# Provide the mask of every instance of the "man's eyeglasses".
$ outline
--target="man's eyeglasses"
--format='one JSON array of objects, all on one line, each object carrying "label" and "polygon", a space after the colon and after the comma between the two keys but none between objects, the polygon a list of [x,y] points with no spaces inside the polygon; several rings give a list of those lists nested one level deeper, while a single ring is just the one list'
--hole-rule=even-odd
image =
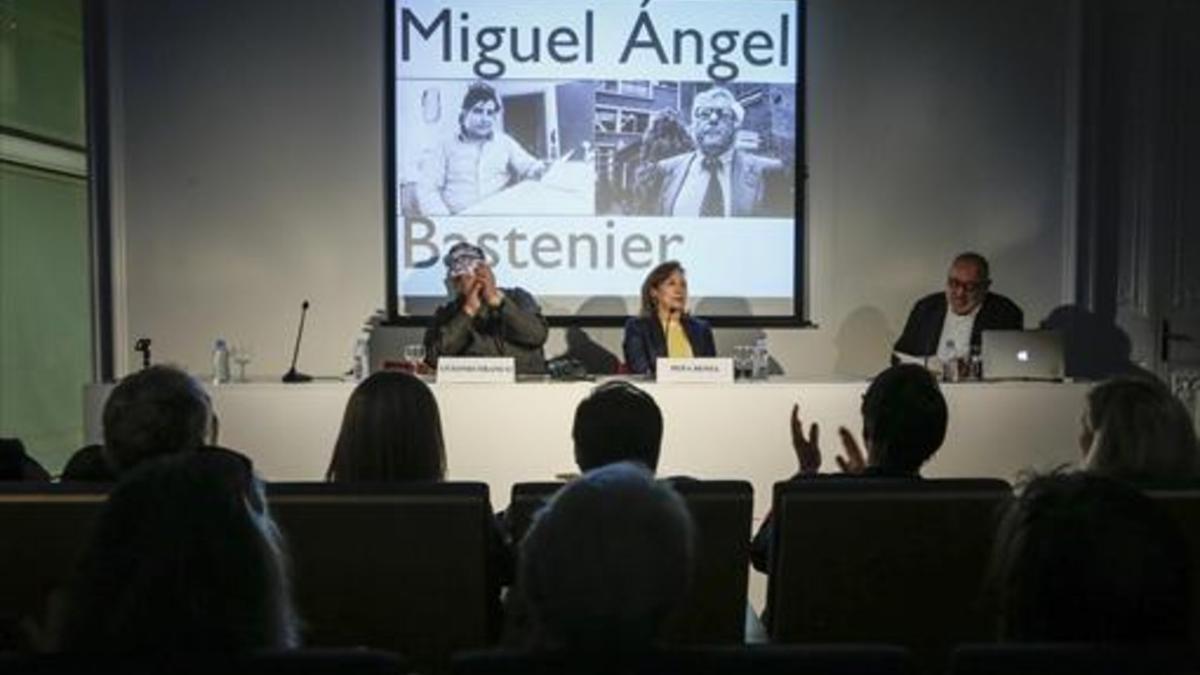
[{"label": "man's eyeglasses", "polygon": [[718,120],[731,120],[735,118],[735,114],[732,109],[721,107],[698,107],[693,112],[694,117],[702,119],[710,119],[715,116]]},{"label": "man's eyeglasses", "polygon": [[947,287],[953,291],[964,291],[968,293],[974,293],[986,289],[990,282],[986,280],[971,282],[965,282],[951,277],[947,279]]}]

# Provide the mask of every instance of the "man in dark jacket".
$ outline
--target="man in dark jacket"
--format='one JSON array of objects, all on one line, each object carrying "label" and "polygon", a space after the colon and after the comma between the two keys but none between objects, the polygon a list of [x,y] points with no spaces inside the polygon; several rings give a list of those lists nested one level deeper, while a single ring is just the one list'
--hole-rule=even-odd
[{"label": "man in dark jacket", "polygon": [[499,289],[482,248],[466,242],[460,242],[452,247],[443,260],[447,268],[447,280],[457,294],[454,299],[438,308],[424,338],[428,364],[435,367],[440,356],[514,357],[517,373],[544,373],[545,369],[543,346],[548,336],[548,325],[532,295],[520,288]]},{"label": "man in dark jacket", "polygon": [[989,291],[991,283],[988,261],[979,253],[967,252],[957,256],[950,267],[945,291],[928,295],[917,302],[910,313],[903,332],[893,347],[895,354],[916,357],[936,356],[943,361],[969,357],[973,348],[978,349],[983,330],[1019,330],[1023,328],[1023,312],[1015,303],[1006,297]]}]

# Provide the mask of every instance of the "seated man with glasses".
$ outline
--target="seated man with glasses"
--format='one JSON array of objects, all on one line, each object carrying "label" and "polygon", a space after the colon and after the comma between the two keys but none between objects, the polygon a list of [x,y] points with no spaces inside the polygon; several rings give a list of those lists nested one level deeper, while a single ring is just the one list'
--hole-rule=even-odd
[{"label": "seated man with glasses", "polygon": [[794,200],[786,167],[780,160],[751,154],[735,147],[736,136],[745,114],[743,107],[728,89],[716,86],[697,94],[692,104],[690,129],[696,150],[662,160],[647,168],[639,178],[643,204],[640,210],[646,215],[702,217],[790,217],[794,212]]},{"label": "seated man with glasses", "polygon": [[496,128],[502,107],[496,91],[487,83],[477,82],[470,85],[464,97],[458,119],[459,131],[432,149],[429,156],[422,159],[417,185],[417,201],[422,215],[449,215],[458,213],[485,198],[523,180],[540,178],[548,166],[530,154],[515,140],[501,129]]},{"label": "seated man with glasses", "polygon": [[945,291],[931,294],[918,301],[909,314],[903,333],[894,345],[894,361],[910,357],[936,357],[943,362],[956,358],[967,358],[980,344],[982,330],[1023,330],[1023,312],[1013,301],[999,294],[989,292],[991,282],[988,262],[982,255],[972,252],[958,254],[949,269]]}]

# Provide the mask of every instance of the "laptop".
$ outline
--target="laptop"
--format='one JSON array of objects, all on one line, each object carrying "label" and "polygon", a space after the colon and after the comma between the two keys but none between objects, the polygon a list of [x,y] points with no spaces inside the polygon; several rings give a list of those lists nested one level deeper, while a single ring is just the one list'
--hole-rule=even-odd
[{"label": "laptop", "polygon": [[1053,330],[987,330],[982,332],[981,339],[982,378],[986,380],[1061,380],[1064,376],[1063,340],[1061,332]]}]

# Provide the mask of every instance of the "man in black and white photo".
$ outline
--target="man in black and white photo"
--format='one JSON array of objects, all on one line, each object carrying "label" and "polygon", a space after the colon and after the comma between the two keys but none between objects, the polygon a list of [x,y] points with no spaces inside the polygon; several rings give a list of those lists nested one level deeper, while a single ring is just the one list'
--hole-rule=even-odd
[{"label": "man in black and white photo", "polygon": [[422,161],[417,183],[417,197],[420,213],[427,215],[450,215],[458,213],[491,195],[521,181],[540,178],[547,168],[546,164],[532,155],[498,125],[502,109],[501,101],[494,88],[486,83],[476,82],[469,87],[463,99],[458,119],[459,127],[456,133],[435,146]]},{"label": "man in black and white photo", "polygon": [[737,133],[745,118],[745,110],[731,91],[716,85],[696,95],[692,103],[690,131],[695,145],[695,150],[659,161],[643,170],[640,180],[644,196],[643,209],[648,215],[697,217],[788,217],[793,207],[788,182],[788,173],[782,161],[749,153],[736,147]]}]

